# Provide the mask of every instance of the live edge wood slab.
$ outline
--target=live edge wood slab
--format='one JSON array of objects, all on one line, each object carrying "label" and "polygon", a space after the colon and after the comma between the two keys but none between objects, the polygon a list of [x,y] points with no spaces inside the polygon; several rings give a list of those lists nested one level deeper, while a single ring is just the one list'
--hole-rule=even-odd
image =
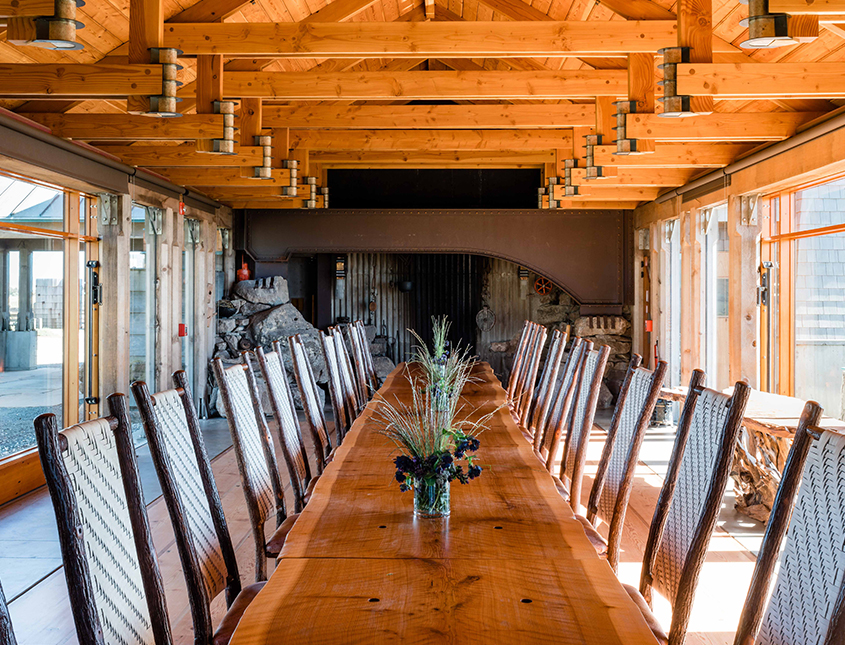
[{"label": "live edge wood slab", "polygon": [[[599,560],[568,505],[564,502],[506,409],[498,411],[483,434],[479,462],[485,466],[482,476],[468,485],[452,484],[452,517],[442,520],[414,520],[411,493],[400,494],[393,476],[392,459],[397,450],[380,434],[373,401],[356,421],[317,485],[311,499],[290,534],[271,579],[246,612],[233,637],[232,645],[343,643],[541,643],[597,645],[652,645],[656,642],[642,617],[605,561]],[[492,411],[505,400],[505,393],[487,364],[480,364],[474,371],[478,381],[465,389],[466,407]],[[402,364],[388,378],[379,393],[389,400],[408,400],[411,390]]]}]

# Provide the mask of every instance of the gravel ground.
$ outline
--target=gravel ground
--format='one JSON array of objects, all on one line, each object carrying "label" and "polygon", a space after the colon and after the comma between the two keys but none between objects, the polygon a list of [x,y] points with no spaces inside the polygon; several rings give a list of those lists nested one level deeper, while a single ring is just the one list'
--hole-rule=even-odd
[{"label": "gravel ground", "polygon": [[56,406],[22,407],[0,407],[0,458],[4,457],[34,446],[35,440],[33,422],[36,417],[44,413],[50,412],[61,416],[61,405]]}]

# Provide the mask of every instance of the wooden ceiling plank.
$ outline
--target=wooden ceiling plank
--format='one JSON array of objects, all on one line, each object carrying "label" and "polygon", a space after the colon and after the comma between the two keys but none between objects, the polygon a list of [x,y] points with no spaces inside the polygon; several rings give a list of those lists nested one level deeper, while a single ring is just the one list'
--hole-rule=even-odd
[{"label": "wooden ceiling plank", "polygon": [[734,64],[715,63],[711,64],[678,64],[678,93],[683,94],[709,95],[714,97],[729,98],[837,98],[845,97],[845,63],[756,63]]},{"label": "wooden ceiling plank", "polygon": [[244,147],[236,148],[234,155],[221,155],[198,153],[193,143],[179,146],[129,145],[122,146],[116,145],[99,145],[98,148],[121,159],[127,164],[143,167],[174,167],[178,166],[193,167],[227,167],[258,166],[263,164],[263,147]]},{"label": "wooden ceiling plank", "polygon": [[548,150],[572,145],[572,131],[568,129],[546,130],[348,130],[290,130],[290,145],[292,149],[303,148],[314,150],[388,151],[395,150],[415,151],[466,150]]},{"label": "wooden ceiling plank", "polygon": [[315,58],[364,57],[498,57],[611,55],[627,56],[630,52],[653,52],[675,41],[675,23],[671,21],[642,21],[614,22],[611,29],[606,22],[464,22],[445,24],[434,22],[414,23],[394,22],[384,23],[358,22],[342,24],[332,23],[189,23],[169,24],[165,27],[164,40],[166,46],[179,49],[189,55],[214,53],[229,56],[303,57]]},{"label": "wooden ceiling plank", "polygon": [[624,96],[627,91],[627,73],[623,70],[594,70],[590,71],[544,72],[399,72],[389,75],[378,72],[323,74],[299,73],[236,72],[228,73],[224,79],[224,95],[228,97],[258,97],[288,100],[357,100],[390,99],[421,100],[524,99],[535,100],[569,98],[589,98],[597,96]]},{"label": "wooden ceiling plank", "polygon": [[463,106],[443,105],[372,106],[365,105],[340,108],[332,106],[264,106],[264,122],[267,127],[278,127],[284,125],[298,129],[308,128],[369,129],[412,129],[417,128],[460,129],[560,128],[574,126],[592,126],[595,121],[595,110],[593,105],[586,104],[470,105]]},{"label": "wooden ceiling plank", "polygon": [[104,65],[82,64],[0,64],[0,97],[32,97],[43,98],[49,96],[61,99],[70,97],[103,98],[121,98],[136,93],[151,95],[161,93],[162,77],[161,67],[156,65]]},{"label": "wooden ceiling plank", "polygon": [[191,23],[214,22],[222,21],[240,10],[244,5],[249,3],[250,0],[201,0],[199,2],[170,18],[167,23]]},{"label": "wooden ceiling plank", "polygon": [[124,114],[56,114],[32,113],[25,116],[50,128],[55,135],[71,139],[89,140],[143,140],[147,139],[160,140],[210,139],[219,137],[223,127],[223,116],[214,114],[190,115],[172,119],[155,119],[143,116]]},{"label": "wooden ceiling plank", "polygon": [[816,112],[775,112],[771,113],[737,113],[701,115],[691,119],[685,119],[681,124],[677,120],[663,118],[653,114],[631,114],[627,116],[626,131],[629,138],[647,138],[659,141],[727,141],[769,141],[782,140],[794,135],[801,126],[823,115]]},{"label": "wooden ceiling plank", "polygon": [[336,0],[318,11],[311,14],[302,21],[305,23],[320,22],[324,23],[343,22],[352,18],[376,4],[380,0]]}]

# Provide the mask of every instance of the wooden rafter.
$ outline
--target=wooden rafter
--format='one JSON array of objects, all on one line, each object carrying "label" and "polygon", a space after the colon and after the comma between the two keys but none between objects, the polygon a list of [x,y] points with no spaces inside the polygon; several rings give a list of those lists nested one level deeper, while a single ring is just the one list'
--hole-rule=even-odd
[{"label": "wooden rafter", "polygon": [[755,63],[717,64],[684,64],[678,66],[678,93],[705,95],[722,98],[758,98],[775,97],[840,98],[845,97],[845,63]]},{"label": "wooden rafter", "polygon": [[655,52],[675,41],[675,21],[627,21],[609,27],[609,23],[576,21],[560,22],[471,22],[445,23],[436,22],[412,23],[399,22],[315,23],[268,23],[168,24],[164,34],[165,45],[190,54],[216,53],[231,56],[302,57],[312,58],[327,57],[341,58],[382,57],[454,57],[591,56],[626,55],[631,52]]},{"label": "wooden rafter", "polygon": [[526,104],[514,105],[497,104],[493,105],[457,105],[349,106],[282,106],[264,105],[264,121],[267,127],[313,128],[320,129],[410,129],[421,128],[444,129],[473,129],[556,128],[592,125],[595,121],[595,110],[592,104]]},{"label": "wooden rafter", "polygon": [[455,150],[547,150],[571,145],[572,130],[539,129],[535,130],[378,130],[299,130],[290,132],[290,147],[312,150],[388,151],[393,150],[426,151]]},{"label": "wooden rafter", "polygon": [[224,79],[224,94],[228,97],[258,97],[291,100],[371,100],[387,99],[424,100],[521,99],[535,100],[624,95],[627,90],[627,76],[624,70],[579,70],[575,71],[549,72],[401,72],[389,75],[373,72],[331,74],[246,72],[227,73]]}]

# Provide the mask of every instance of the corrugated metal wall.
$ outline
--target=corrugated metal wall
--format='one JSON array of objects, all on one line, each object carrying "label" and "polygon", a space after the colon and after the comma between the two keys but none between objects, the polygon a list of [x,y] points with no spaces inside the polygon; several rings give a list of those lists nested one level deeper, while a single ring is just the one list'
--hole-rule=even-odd
[{"label": "corrugated metal wall", "polygon": [[[352,321],[360,319],[377,327],[377,333],[388,338],[387,355],[396,362],[405,361],[411,351],[411,345],[407,329],[413,326],[411,315],[412,293],[401,293],[397,286],[398,282],[410,279],[412,257],[408,255],[363,253],[349,253],[347,257],[347,274],[343,297],[338,299],[336,290],[333,302],[333,318],[347,317]],[[374,311],[370,310],[370,301],[375,303]]]},{"label": "corrugated metal wall", "polygon": [[[377,326],[378,334],[389,337],[388,354],[395,362],[406,360],[412,350],[407,328],[414,328],[422,332],[429,331],[428,317],[435,306],[439,313],[449,313],[455,327],[455,338],[470,337],[480,359],[489,362],[497,375],[507,375],[510,367],[503,353],[490,351],[490,342],[507,341],[518,336],[526,319],[536,320],[540,299],[532,287],[533,273],[528,280],[519,280],[518,265],[505,260],[465,255],[407,255],[364,253],[349,253],[347,257],[347,275],[343,298],[334,298],[333,318],[347,317],[351,320],[361,319]],[[495,325],[488,331],[482,331],[476,327],[475,314],[485,303],[495,315]],[[406,280],[414,281],[413,291],[407,293],[400,292],[396,283]],[[459,321],[451,309],[464,311]],[[375,312],[368,309],[371,298],[375,305]]]}]

